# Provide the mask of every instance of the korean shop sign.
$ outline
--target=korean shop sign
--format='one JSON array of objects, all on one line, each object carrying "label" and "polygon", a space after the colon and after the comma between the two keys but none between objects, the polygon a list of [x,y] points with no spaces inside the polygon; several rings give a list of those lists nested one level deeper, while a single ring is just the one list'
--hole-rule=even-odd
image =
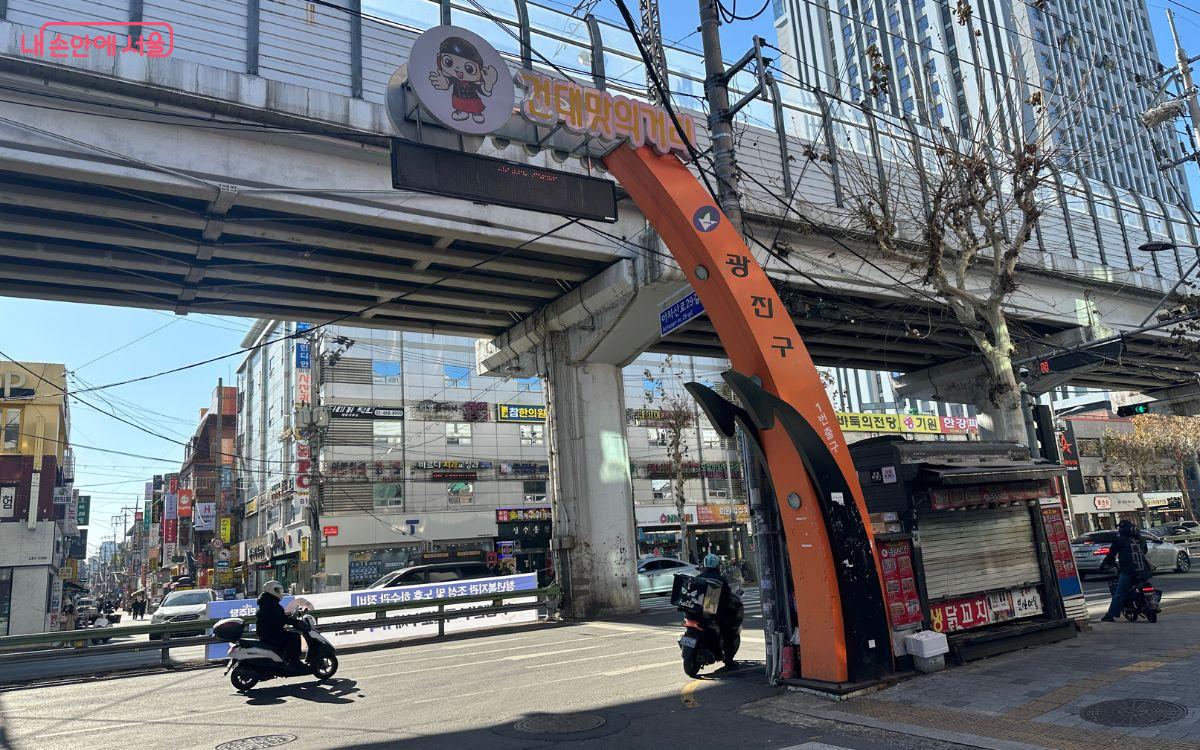
[{"label": "korean shop sign", "polygon": [[[568,133],[601,138],[609,141],[622,140],[634,148],[651,145],[659,153],[687,154],[687,147],[665,109],[643,102],[531,71],[521,70],[515,76],[516,85],[526,92],[526,98],[521,105],[521,115],[528,121],[537,125],[552,127],[561,125]],[[695,143],[695,121],[689,115],[678,113],[678,120],[689,142]]]},{"label": "korean shop sign", "polygon": [[497,404],[497,422],[545,422],[547,417],[547,408],[543,405]]}]

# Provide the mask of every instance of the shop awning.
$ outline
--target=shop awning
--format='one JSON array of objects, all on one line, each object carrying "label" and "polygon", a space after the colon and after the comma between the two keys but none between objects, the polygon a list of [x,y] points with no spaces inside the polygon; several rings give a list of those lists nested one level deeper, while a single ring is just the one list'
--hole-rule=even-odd
[{"label": "shop awning", "polygon": [[1047,479],[1063,475],[1067,472],[1064,467],[1054,464],[1034,464],[1023,462],[996,462],[983,465],[966,466],[954,465],[922,464],[920,470],[920,477],[928,482],[935,482],[946,485],[961,485]]}]

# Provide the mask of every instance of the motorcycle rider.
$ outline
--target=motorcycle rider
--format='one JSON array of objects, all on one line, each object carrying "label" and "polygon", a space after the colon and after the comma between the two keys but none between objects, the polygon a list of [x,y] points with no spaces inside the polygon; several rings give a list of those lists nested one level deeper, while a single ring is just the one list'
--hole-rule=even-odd
[{"label": "motorcycle rider", "polygon": [[300,670],[303,666],[300,660],[301,636],[294,630],[287,630],[286,625],[299,626],[300,620],[287,614],[280,603],[286,590],[280,582],[272,580],[265,583],[257,600],[256,632],[260,640],[271,649],[281,654],[290,668]]},{"label": "motorcycle rider", "polygon": [[1101,571],[1116,559],[1119,576],[1110,606],[1106,614],[1101,618],[1101,622],[1113,622],[1121,613],[1133,590],[1134,586],[1151,577],[1152,573],[1146,554],[1148,545],[1141,537],[1136,526],[1129,520],[1122,520],[1118,525],[1118,535],[1111,544],[1109,550],[1101,564]]},{"label": "motorcycle rider", "polygon": [[720,572],[721,561],[719,556],[710,552],[704,557],[701,571],[695,578],[721,587],[718,609],[714,619],[720,632],[723,663],[726,669],[736,668],[737,664],[734,658],[740,645],[740,629],[743,617],[743,607],[740,599],[734,596],[727,581]]}]

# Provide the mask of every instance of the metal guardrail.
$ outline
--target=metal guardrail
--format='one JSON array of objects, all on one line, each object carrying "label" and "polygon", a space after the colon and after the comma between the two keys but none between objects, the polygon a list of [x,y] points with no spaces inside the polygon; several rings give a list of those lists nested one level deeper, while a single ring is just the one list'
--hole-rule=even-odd
[{"label": "metal guardrail", "polygon": [[[172,634],[206,631],[219,621],[211,618],[180,622],[140,625],[118,628],[84,629],[0,637],[0,665],[41,659],[161,650],[164,664],[169,659],[169,649],[223,642],[210,635],[172,638]],[[540,608],[548,605],[554,610],[561,591],[558,585],[536,589],[463,597],[322,609],[309,612],[320,623],[323,618],[338,617],[357,614],[372,614],[371,618],[328,623],[333,630],[344,631],[409,624],[434,622],[438,624],[438,636],[444,636],[446,621],[491,614],[500,614]],[[144,635],[160,635],[158,640],[93,645],[92,639]],[[491,606],[449,611],[447,606],[492,602]],[[433,608],[437,610],[389,617],[390,612]],[[505,600],[535,598],[533,602],[503,604]],[[248,623],[255,623],[256,617],[242,617]]]}]

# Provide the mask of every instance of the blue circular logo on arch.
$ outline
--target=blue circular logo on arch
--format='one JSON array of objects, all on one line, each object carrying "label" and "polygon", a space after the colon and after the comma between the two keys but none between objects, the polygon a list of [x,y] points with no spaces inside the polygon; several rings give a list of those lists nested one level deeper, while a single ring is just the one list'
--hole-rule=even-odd
[{"label": "blue circular logo on arch", "polygon": [[693,225],[697,231],[704,233],[711,232],[719,225],[721,216],[720,212],[715,206],[709,205],[705,205],[696,210],[693,216]]}]

